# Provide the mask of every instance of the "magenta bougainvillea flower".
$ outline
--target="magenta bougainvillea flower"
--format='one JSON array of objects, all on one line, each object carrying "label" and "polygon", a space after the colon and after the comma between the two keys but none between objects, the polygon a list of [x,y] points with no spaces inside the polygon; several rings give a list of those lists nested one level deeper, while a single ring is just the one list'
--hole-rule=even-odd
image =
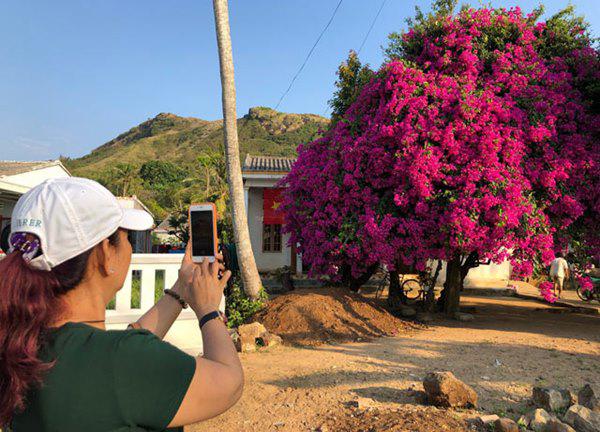
[{"label": "magenta bougainvillea flower", "polygon": [[[564,58],[547,59],[538,54],[537,43],[545,24],[534,24],[518,10],[466,9],[456,16],[446,17],[436,38],[410,31],[404,37],[422,39],[420,53],[413,58],[385,63],[339,122],[316,141],[299,146],[298,159],[286,179],[283,205],[286,215],[285,230],[291,234],[290,242],[298,242],[305,261],[310,264],[312,273],[338,278],[341,266],[349,266],[356,277],[376,262],[393,269],[399,261],[422,268],[428,259],[450,259],[476,253],[480,260],[512,261],[515,275],[526,275],[532,272],[534,258],[546,262],[554,258],[554,249],[568,241],[566,229],[586,215],[600,212],[599,151],[592,138],[600,123],[589,111],[575,85],[578,76],[567,67]],[[478,50],[478,39],[489,26],[505,27],[514,33],[513,41],[485,57]],[[571,54],[581,57],[582,74],[599,65],[597,53],[591,49]]]},{"label": "magenta bougainvillea flower", "polygon": [[554,295],[553,288],[553,283],[548,281],[545,281],[540,283],[539,287],[540,293],[543,299],[550,303],[555,303],[557,299],[558,298]]}]

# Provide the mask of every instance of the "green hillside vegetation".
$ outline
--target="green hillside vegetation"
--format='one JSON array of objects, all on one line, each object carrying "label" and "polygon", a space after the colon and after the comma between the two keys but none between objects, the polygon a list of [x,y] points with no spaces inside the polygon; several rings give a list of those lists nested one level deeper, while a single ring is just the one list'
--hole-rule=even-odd
[{"label": "green hillside vegetation", "polygon": [[[209,121],[166,113],[161,113],[120,135],[83,157],[76,159],[64,158],[63,162],[74,175],[95,179],[110,189],[114,194],[123,196],[136,195],[146,204],[159,220],[184,209],[191,201],[215,201],[224,213],[227,192],[223,151],[222,121]],[[248,114],[238,120],[238,129],[242,161],[247,153],[277,156],[294,156],[298,145],[315,139],[321,130],[327,127],[329,120],[313,114],[287,114],[263,107],[250,108]]]}]

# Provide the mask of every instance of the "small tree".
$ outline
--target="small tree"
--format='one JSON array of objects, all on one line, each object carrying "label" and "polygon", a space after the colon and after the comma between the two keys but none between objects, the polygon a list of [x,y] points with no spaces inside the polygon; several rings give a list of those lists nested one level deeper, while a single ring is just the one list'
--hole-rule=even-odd
[{"label": "small tree", "polygon": [[120,196],[127,196],[129,195],[137,181],[139,184],[138,176],[139,172],[137,167],[133,164],[120,162],[115,165],[109,172],[106,181],[110,189]]},{"label": "small tree", "polygon": [[347,59],[338,67],[337,76],[338,78],[335,84],[337,88],[332,99],[329,102],[332,109],[332,120],[334,123],[341,119],[346,111],[356,99],[365,85],[372,79],[374,72],[370,69],[369,65],[362,65],[356,52],[352,50],[349,54]]},{"label": "small tree", "polygon": [[183,180],[186,176],[186,171],[169,161],[153,160],[143,164],[139,170],[139,174],[146,186],[159,191],[164,189]]}]

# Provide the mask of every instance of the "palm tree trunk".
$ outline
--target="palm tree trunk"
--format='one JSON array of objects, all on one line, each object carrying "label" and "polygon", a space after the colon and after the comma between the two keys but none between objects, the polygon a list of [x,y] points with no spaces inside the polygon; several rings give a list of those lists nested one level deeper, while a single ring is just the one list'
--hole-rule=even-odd
[{"label": "palm tree trunk", "polygon": [[241,274],[245,292],[250,298],[257,299],[262,285],[258,272],[250,241],[244,197],[239,151],[237,128],[236,95],[234,80],[234,71],[228,13],[228,0],[213,0],[220,65],[220,70],[222,89],[222,98],[224,125],[224,137],[227,173],[232,209],[232,218],[234,234]]}]

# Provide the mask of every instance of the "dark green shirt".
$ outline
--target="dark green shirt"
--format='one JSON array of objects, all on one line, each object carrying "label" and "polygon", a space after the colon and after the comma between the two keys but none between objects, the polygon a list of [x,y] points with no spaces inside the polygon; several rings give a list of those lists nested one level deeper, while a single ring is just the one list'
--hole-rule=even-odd
[{"label": "dark green shirt", "polygon": [[[45,376],[42,386],[28,393],[26,410],[13,418],[13,432],[123,432],[164,431],[176,413],[185,395],[195,371],[195,359],[168,343],[164,342],[146,330],[105,331],[80,323],[68,323],[50,332],[47,344],[40,350],[40,357],[45,361],[55,360],[55,364]],[[182,431],[184,428],[175,428],[170,431]]]}]

